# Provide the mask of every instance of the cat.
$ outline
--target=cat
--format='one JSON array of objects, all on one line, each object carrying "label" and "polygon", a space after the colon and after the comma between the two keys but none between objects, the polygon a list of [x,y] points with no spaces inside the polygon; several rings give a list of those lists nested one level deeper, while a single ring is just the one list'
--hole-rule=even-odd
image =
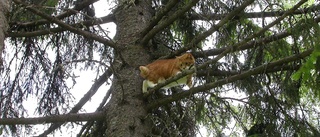
[{"label": "cat", "polygon": [[[147,93],[147,88],[156,86],[158,83],[162,83],[166,80],[180,73],[185,70],[189,70],[194,68],[195,60],[192,54],[190,53],[186,53],[173,59],[165,59],[157,60],[145,66],[140,66],[139,68],[141,72],[140,71],[141,78],[142,76],[145,80],[143,82],[142,89],[143,93]],[[185,84],[190,88],[192,87],[192,74],[190,74],[176,81],[169,84],[162,88],[167,89],[176,86],[180,85]]]}]

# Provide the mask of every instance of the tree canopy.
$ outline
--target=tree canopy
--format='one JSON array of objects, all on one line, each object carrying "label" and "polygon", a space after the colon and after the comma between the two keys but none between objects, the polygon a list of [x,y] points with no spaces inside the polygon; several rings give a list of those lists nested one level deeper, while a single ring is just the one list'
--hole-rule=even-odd
[{"label": "tree canopy", "polygon": [[[71,130],[76,126],[82,126],[76,136],[202,136],[204,129],[212,136],[320,136],[319,114],[320,84],[320,36],[319,17],[320,7],[319,2],[312,0],[239,0],[235,1],[223,0],[154,0],[150,1],[138,0],[120,0],[108,1],[109,6],[114,5],[110,12],[96,18],[94,5],[98,0],[8,0],[0,3],[0,25],[0,80],[0,135],[21,135],[26,130],[28,135],[45,136],[54,134],[58,129]],[[196,59],[196,69],[185,71],[148,90],[148,94],[143,94],[141,88],[143,78],[139,76],[139,66],[148,64],[155,60],[173,58],[189,51]],[[82,87],[77,78],[83,72],[92,71],[95,78],[85,80],[94,81],[90,88],[76,93],[84,95],[77,103],[71,91],[76,87]],[[102,85],[108,84],[111,88],[105,92],[99,106],[93,106],[97,111],[89,112],[81,110]],[[165,90],[160,87],[193,73],[194,86],[190,89],[179,86]],[[111,36],[110,31],[101,25],[111,23],[116,24],[116,36]],[[27,110],[26,102],[31,99],[36,99],[35,110]],[[33,133],[36,124],[43,124],[48,129],[40,133]],[[27,117],[34,111],[38,117]],[[2,43],[5,35],[6,40]]]}]

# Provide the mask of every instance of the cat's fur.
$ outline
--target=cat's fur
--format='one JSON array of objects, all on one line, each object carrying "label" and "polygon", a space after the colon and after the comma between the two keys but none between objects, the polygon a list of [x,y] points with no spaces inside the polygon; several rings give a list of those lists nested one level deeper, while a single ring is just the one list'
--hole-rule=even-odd
[{"label": "cat's fur", "polygon": [[[153,87],[157,85],[158,83],[162,83],[169,78],[174,76],[180,73],[184,70],[190,69],[194,68],[195,60],[192,54],[190,53],[186,53],[173,59],[167,59],[157,60],[145,66],[140,66],[139,68],[141,72],[140,74],[145,80],[143,81],[143,85],[142,87],[143,93],[146,93],[148,87]],[[190,74],[176,81],[169,84],[162,88],[170,88],[178,85],[187,84],[191,89],[192,85],[192,74]]]}]

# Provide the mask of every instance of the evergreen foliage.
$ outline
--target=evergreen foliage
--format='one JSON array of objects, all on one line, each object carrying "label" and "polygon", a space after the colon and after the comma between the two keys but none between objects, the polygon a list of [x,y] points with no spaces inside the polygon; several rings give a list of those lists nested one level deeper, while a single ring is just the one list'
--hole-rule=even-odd
[{"label": "evergreen foliage", "polygon": [[[101,117],[101,113],[109,114],[113,107],[133,103],[123,98],[136,98],[142,101],[147,115],[135,119],[152,130],[146,136],[178,136],[185,137],[201,135],[200,129],[206,129],[210,136],[319,136],[320,128],[318,115],[320,95],[320,51],[319,2],[303,0],[293,0],[289,2],[284,0],[238,0],[234,1],[224,0],[213,1],[209,0],[153,0],[149,3],[142,0],[129,0],[107,1],[116,5],[110,14],[100,18],[96,18],[93,4],[98,0],[41,0],[12,0],[11,12],[7,16],[10,28],[7,32],[6,46],[3,57],[4,67],[0,74],[0,135],[21,135],[24,130],[32,135],[33,126],[20,126],[25,123],[5,123],[12,118],[22,120],[34,111],[40,117],[49,118],[54,115],[77,114],[102,84],[111,80],[113,84],[98,107],[96,112],[89,116],[83,115],[86,122],[75,122],[72,118],[54,122],[44,133],[39,133],[35,135],[46,136],[66,122],[70,131],[73,125],[83,127],[76,136],[108,136],[107,131],[112,120],[109,116]],[[130,94],[124,83],[118,89],[114,82],[140,84],[141,78],[136,78],[138,67],[160,58],[171,58],[185,52],[190,52],[195,56],[197,67],[194,76],[194,87],[190,89],[176,87],[166,90],[156,87],[149,90],[151,94],[138,96]],[[74,97],[69,91],[78,86],[76,72],[84,72],[89,70],[94,71],[96,77],[91,88],[74,107]],[[130,26],[130,18],[117,19],[123,11],[138,11],[140,5],[152,13],[150,19],[142,10],[138,14],[149,20],[145,20],[149,26]],[[99,25],[114,22],[117,26],[117,35],[111,39],[109,32]],[[37,98],[37,110],[25,110],[25,101],[31,98]],[[120,24],[126,24],[133,28],[131,39],[122,35]],[[112,104],[110,100],[116,98],[115,92],[123,92],[122,104]],[[120,71],[131,69],[132,79],[124,79]],[[129,132],[139,132],[135,123],[128,127]],[[128,39],[130,47],[123,42]],[[140,88],[134,92],[141,92]],[[140,27],[143,31],[134,28]],[[127,50],[132,51],[127,55]],[[37,124],[47,123],[43,121]]]}]

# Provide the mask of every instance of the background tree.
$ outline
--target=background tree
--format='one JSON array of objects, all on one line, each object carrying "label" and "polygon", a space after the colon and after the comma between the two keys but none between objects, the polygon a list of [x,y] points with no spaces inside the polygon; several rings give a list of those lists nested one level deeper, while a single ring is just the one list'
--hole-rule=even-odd
[{"label": "background tree", "polygon": [[[54,0],[12,0],[9,15],[7,12],[5,2],[0,3],[0,21],[3,25],[0,29],[0,41],[6,33],[7,41],[5,50],[0,43],[2,55],[0,97],[0,134],[20,135],[25,130],[32,136],[33,127],[20,125],[52,123],[43,133],[37,133],[38,137],[51,134],[65,123],[79,124],[83,127],[76,136],[179,136],[195,136],[203,126],[214,136],[319,136],[319,78],[319,20],[318,13],[320,9],[319,3],[313,1],[249,0],[228,1],[194,0],[155,0],[151,1],[139,0],[127,0],[109,1],[116,4],[111,14],[96,19],[93,5],[97,0],[58,1]],[[172,58],[185,52],[191,52],[196,58],[197,70],[187,71],[149,90],[149,94],[143,96],[141,87],[143,79],[139,75],[139,67],[160,58]],[[70,90],[77,85],[75,71],[85,71],[92,70],[96,72],[96,79],[92,86],[74,106],[72,106],[73,99]],[[79,113],[83,106],[108,79],[113,83],[94,113]],[[194,87],[190,89],[176,87],[166,90],[159,89],[169,82],[195,72]],[[38,100],[36,111],[39,117],[27,119],[28,113],[24,106],[27,99],[33,97]],[[113,39],[99,24],[116,23],[116,34]],[[68,81],[72,81],[73,85],[68,85]]]}]

